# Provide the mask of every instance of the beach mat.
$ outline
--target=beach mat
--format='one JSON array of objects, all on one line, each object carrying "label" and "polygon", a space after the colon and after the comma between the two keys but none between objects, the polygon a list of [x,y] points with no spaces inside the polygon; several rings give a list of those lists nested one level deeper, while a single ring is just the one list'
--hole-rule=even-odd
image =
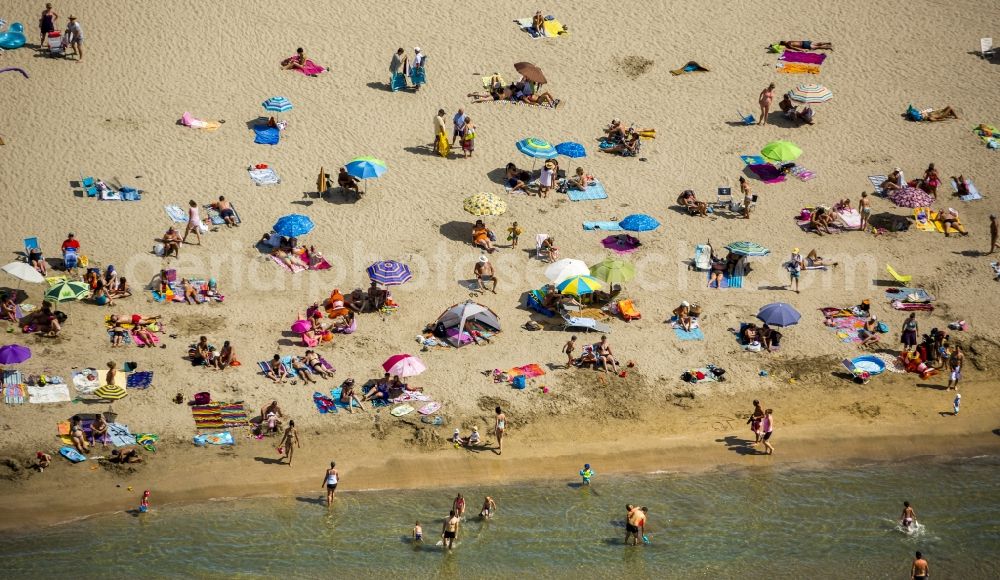
[{"label": "beach mat", "polygon": [[195,445],[203,446],[210,445],[216,445],[220,446],[227,445],[234,445],[235,441],[231,433],[227,431],[224,432],[208,434],[202,434],[194,436],[192,440]]},{"label": "beach mat", "polygon": [[67,402],[71,401],[68,385],[64,384],[46,385],[42,386],[28,385],[27,388],[30,403],[37,404]]},{"label": "beach mat", "polygon": [[27,391],[25,385],[19,384],[9,384],[3,386],[4,403],[11,405],[19,405],[24,403],[27,396]]},{"label": "beach mat", "polygon": [[698,72],[709,72],[709,69],[702,66],[695,61],[689,61],[688,63],[678,69],[670,70],[670,74],[674,76],[678,76],[684,74]]},{"label": "beach mat", "polygon": [[583,222],[583,229],[589,231],[595,230],[604,231],[624,231],[617,221],[592,221],[588,222]]},{"label": "beach mat", "polygon": [[771,184],[783,182],[786,180],[786,176],[779,171],[776,167],[768,163],[763,164],[751,164],[746,167],[764,183]]},{"label": "beach mat", "polygon": [[692,328],[691,331],[686,331],[681,328],[675,328],[673,329],[677,338],[682,341],[701,341],[705,339],[705,336],[700,328]]},{"label": "beach mat", "polygon": [[187,213],[179,205],[166,205],[164,208],[168,217],[175,223],[186,223],[188,219]]},{"label": "beach mat", "polygon": [[[959,197],[963,201],[967,201],[981,200],[982,196],[974,184],[971,179],[965,179],[969,193]],[[950,182],[952,191],[956,193],[958,192],[958,185],[955,179],[951,179]]]},{"label": "beach mat", "polygon": [[136,443],[135,435],[130,432],[128,426],[117,423],[108,423],[108,435],[112,444],[116,447],[123,447],[137,444]]},{"label": "beach mat", "polygon": [[[207,217],[213,225],[220,226],[225,225],[225,220],[221,216],[218,211],[210,205],[205,205],[206,213]],[[242,223],[237,209],[235,205],[231,203],[230,206],[234,213],[234,217],[237,224]]]},{"label": "beach mat", "polygon": [[280,130],[276,127],[271,127],[264,125],[254,126],[253,130],[255,134],[254,143],[258,144],[275,145],[279,143],[280,139]]},{"label": "beach mat", "polygon": [[779,61],[779,65],[776,70],[780,73],[791,74],[812,74],[819,75],[821,68],[819,65],[794,62],[789,62]]},{"label": "beach mat", "polygon": [[766,164],[767,162],[762,156],[756,155],[740,155],[740,158],[746,166],[753,165],[757,165]]},{"label": "beach mat", "polygon": [[606,191],[602,183],[596,180],[584,190],[578,190],[571,187],[571,188],[567,190],[567,195],[571,201],[585,201],[605,199],[608,198]]},{"label": "beach mat", "polygon": [[262,169],[248,169],[249,176],[254,183],[258,186],[279,184],[282,181],[273,168],[266,168]]},{"label": "beach mat", "polygon": [[931,208],[913,208],[914,227],[920,231],[931,232],[937,231],[931,219],[937,214],[929,209]]},{"label": "beach mat", "polygon": [[785,51],[779,56],[779,60],[792,63],[800,63],[822,65],[827,57],[827,54],[818,53],[791,51]]},{"label": "beach mat", "polygon": [[519,367],[511,368],[508,372],[508,376],[512,381],[515,376],[524,376],[527,378],[533,378],[544,375],[545,371],[537,363],[533,363]]},{"label": "beach mat", "polygon": [[135,389],[147,389],[152,385],[153,371],[142,371],[140,372],[134,372],[129,374],[126,379],[126,388]]}]

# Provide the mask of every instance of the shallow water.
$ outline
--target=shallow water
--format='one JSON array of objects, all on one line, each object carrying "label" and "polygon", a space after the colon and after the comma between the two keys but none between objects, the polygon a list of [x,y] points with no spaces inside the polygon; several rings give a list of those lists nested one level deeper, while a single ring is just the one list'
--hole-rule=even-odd
[{"label": "shallow water", "polygon": [[[476,514],[485,494],[493,495],[500,507],[494,519],[484,522],[472,518],[464,524],[457,549],[448,555],[435,542],[456,490],[341,493],[329,512],[318,498],[321,492],[293,498],[216,501],[194,505],[156,506],[150,514],[108,514],[4,540],[0,550],[7,577],[71,576],[81,578],[114,577],[234,577],[264,574],[293,578],[368,577],[397,574],[415,577],[479,578],[518,575],[562,578],[585,574],[592,577],[787,578],[902,578],[907,573],[915,549],[928,556],[935,577],[997,578],[1000,567],[994,559],[1000,550],[1000,458],[983,457],[942,463],[929,462],[815,470],[752,469],[690,475],[664,474],[626,478],[597,476],[590,488],[580,487],[574,477],[564,482],[460,490],[468,499],[468,511]],[[649,506],[648,546],[625,547],[623,521],[625,502]],[[896,519],[904,499],[912,501],[923,529],[909,536],[898,529]],[[428,542],[418,546],[407,540],[414,521],[421,520]]]}]

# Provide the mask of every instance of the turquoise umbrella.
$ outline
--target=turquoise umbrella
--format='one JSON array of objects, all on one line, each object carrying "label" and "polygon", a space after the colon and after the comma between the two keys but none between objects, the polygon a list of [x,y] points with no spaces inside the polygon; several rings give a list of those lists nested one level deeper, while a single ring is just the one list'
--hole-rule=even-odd
[{"label": "turquoise umbrella", "polygon": [[381,177],[387,170],[387,165],[380,159],[369,156],[355,158],[344,166],[347,173],[356,178],[364,180]]},{"label": "turquoise umbrella", "polygon": [[727,249],[734,254],[746,256],[765,256],[769,254],[770,250],[756,243],[747,241],[740,241],[738,242],[733,242],[726,246]]},{"label": "turquoise umbrella", "polygon": [[550,143],[542,139],[534,137],[529,137],[516,143],[517,150],[530,157],[537,159],[541,158],[550,159],[557,157],[559,153]]}]

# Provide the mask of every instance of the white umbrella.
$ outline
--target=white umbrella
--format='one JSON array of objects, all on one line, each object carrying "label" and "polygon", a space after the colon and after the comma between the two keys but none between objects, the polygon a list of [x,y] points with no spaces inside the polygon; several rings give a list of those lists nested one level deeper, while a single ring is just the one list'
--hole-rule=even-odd
[{"label": "white umbrella", "polygon": [[564,258],[557,261],[547,267],[544,273],[545,277],[551,282],[556,284],[562,281],[575,276],[590,276],[590,270],[586,263],[580,260]]},{"label": "white umbrella", "polygon": [[41,274],[32,266],[24,262],[16,261],[4,265],[1,269],[11,275],[21,280],[31,283],[41,283],[45,281],[45,277]]}]

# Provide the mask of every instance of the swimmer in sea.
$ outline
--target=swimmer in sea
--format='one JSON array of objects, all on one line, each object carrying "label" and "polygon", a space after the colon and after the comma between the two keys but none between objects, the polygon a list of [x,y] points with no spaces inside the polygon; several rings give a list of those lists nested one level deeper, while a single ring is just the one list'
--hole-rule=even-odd
[{"label": "swimmer in sea", "polygon": [[591,478],[596,474],[591,468],[590,463],[584,465],[583,469],[579,473],[582,478],[583,485],[590,485]]},{"label": "swimmer in sea", "polygon": [[484,519],[490,519],[497,508],[496,504],[492,497],[486,495],[484,502],[480,515]]},{"label": "swimmer in sea", "polygon": [[453,502],[453,510],[455,514],[460,518],[464,517],[465,506],[466,508],[465,500],[459,492]]},{"label": "swimmer in sea", "polygon": [[422,542],[423,539],[422,528],[419,521],[416,521],[412,533],[412,537],[415,542]]},{"label": "swimmer in sea", "polygon": [[915,522],[916,518],[915,513],[913,509],[908,501],[903,501],[904,508],[901,515],[900,521],[900,525],[907,529]]}]

